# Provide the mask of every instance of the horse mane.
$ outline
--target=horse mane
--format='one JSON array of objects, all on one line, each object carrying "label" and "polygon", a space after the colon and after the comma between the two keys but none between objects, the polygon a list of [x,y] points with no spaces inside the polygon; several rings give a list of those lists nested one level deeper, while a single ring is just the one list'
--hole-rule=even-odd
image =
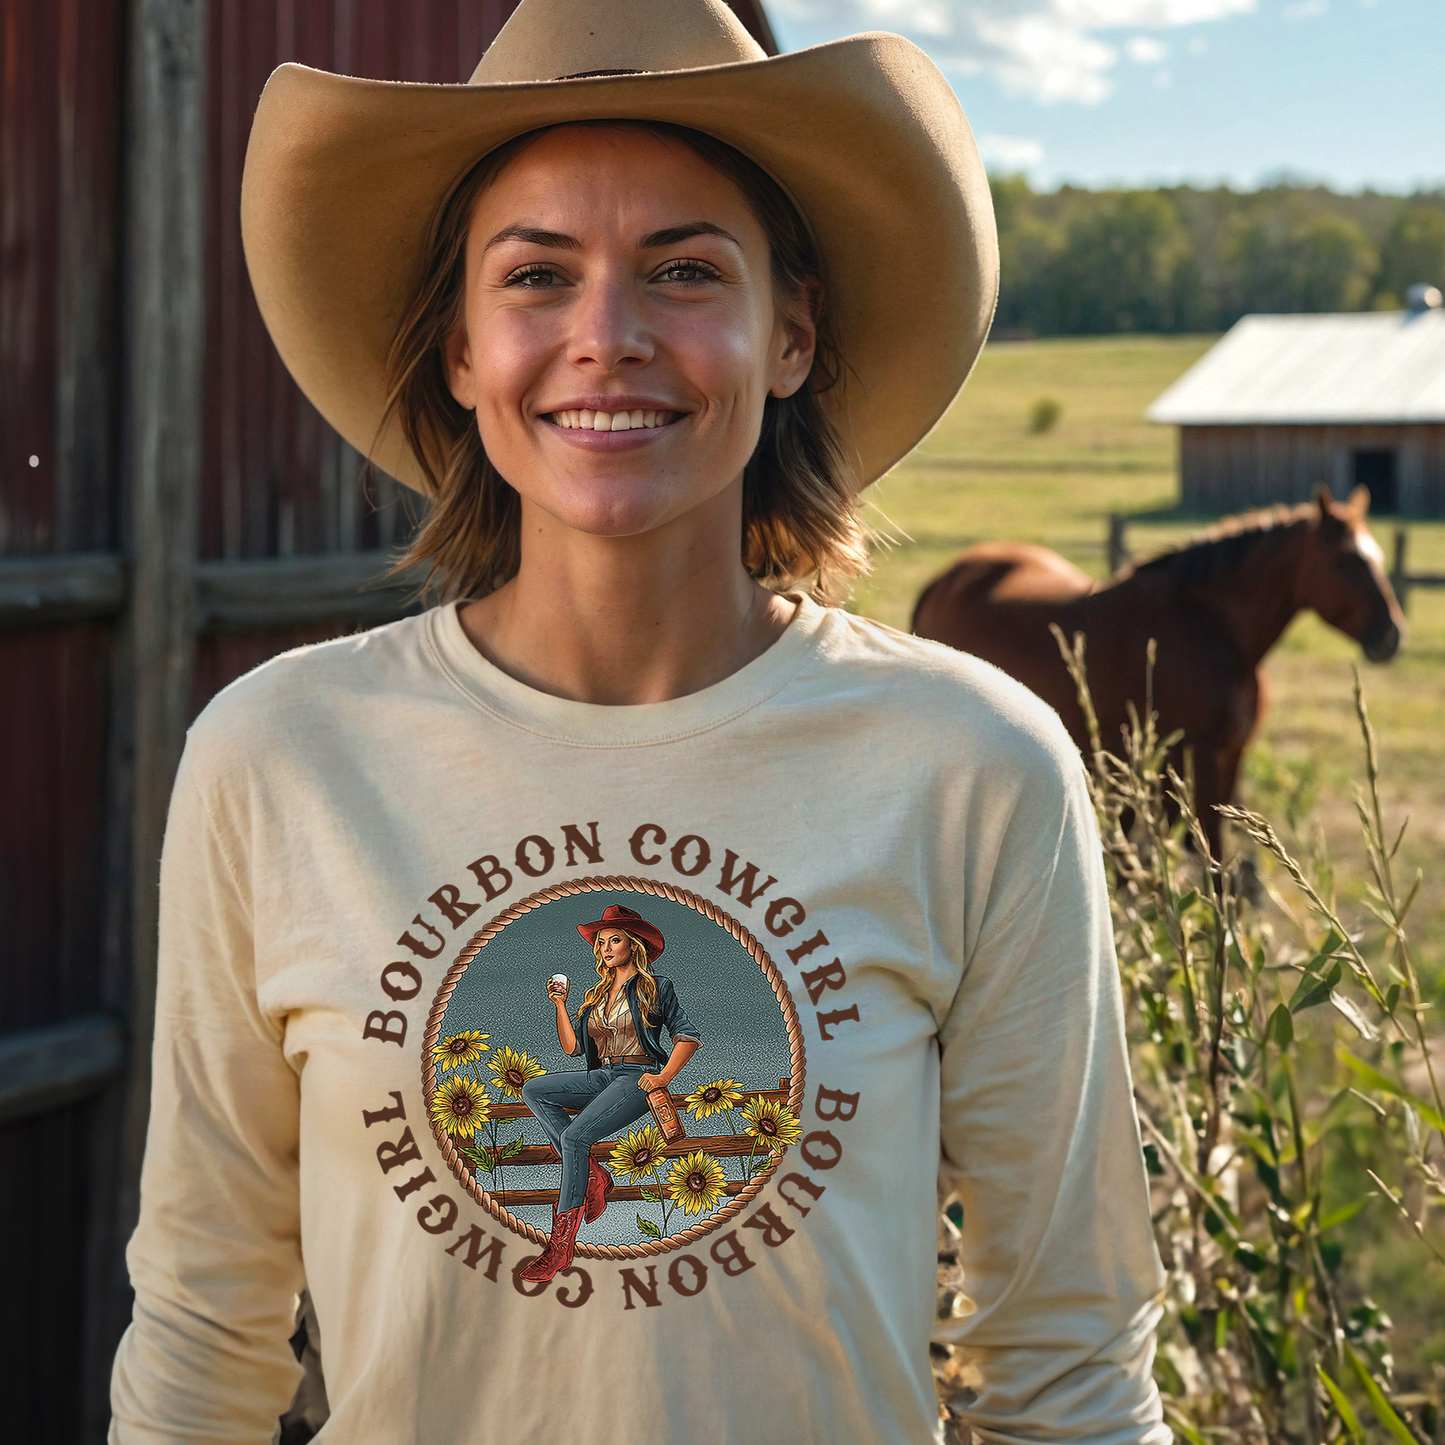
[{"label": "horse mane", "polygon": [[1280,506],[1231,516],[1180,544],[1132,566],[1124,576],[1164,576],[1181,585],[1202,585],[1219,576],[1234,573],[1262,544],[1280,540],[1302,524],[1308,524],[1317,514],[1316,503],[1304,503],[1292,507]]}]

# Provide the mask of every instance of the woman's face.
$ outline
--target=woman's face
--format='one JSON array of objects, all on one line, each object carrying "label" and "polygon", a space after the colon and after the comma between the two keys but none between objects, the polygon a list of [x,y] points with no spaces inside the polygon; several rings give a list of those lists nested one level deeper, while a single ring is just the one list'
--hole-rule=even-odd
[{"label": "woman's face", "polygon": [[492,463],[525,500],[569,528],[597,536],[633,536],[659,528],[736,487],[759,436],[765,397],[796,392],[812,367],[814,332],[806,301],[789,317],[775,305],[766,235],[737,188],[686,147],[637,130],[566,127],[545,133],[512,161],[476,204],[467,245],[464,317],[445,348],[449,385],[459,403],[475,410],[481,437]]},{"label": "woman's face", "polygon": [[600,933],[598,939],[603,960],[610,967],[615,969],[631,962],[632,956],[631,939],[624,933],[617,931]]}]

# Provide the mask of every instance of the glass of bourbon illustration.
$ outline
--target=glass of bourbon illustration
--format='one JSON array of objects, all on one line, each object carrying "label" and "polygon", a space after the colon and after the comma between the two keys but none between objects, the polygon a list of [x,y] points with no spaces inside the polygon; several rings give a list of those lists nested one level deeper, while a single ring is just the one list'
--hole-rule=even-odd
[{"label": "glass of bourbon illustration", "polygon": [[647,1096],[654,1118],[666,1142],[673,1143],[685,1137],[685,1129],[670,1096],[668,1088],[659,1088],[649,1092]]},{"label": "glass of bourbon illustration", "polygon": [[565,974],[557,973],[550,977],[548,984],[548,991],[551,995],[565,997],[570,987],[569,979]]}]

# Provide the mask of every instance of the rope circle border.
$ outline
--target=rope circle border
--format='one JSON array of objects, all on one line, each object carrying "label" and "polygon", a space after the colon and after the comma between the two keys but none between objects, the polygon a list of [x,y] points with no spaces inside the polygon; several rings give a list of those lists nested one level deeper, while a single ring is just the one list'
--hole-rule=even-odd
[{"label": "rope circle border", "polygon": [[[549,1236],[496,1203],[464,1164],[453,1141],[431,1114],[436,1090],[436,1067],[433,1054],[449,999],[469,964],[508,924],[549,902],[594,891],[626,891],[652,895],[690,907],[720,926],[747,950],[772,988],[784,1016],[790,1049],[789,1107],[799,1118],[805,1089],[805,1060],[800,1022],[787,985],[767,950],[744,925],[716,905],[684,888],[650,879],[623,875],[579,878],[535,892],[500,912],[463,947],[440,984],[430,1009],[422,1050],[422,1089],[430,1127],[447,1165],[469,1195],[497,1221],[530,1242],[545,1246]],[[629,1245],[576,1244],[575,1255],[592,1259],[634,1259],[665,1254],[701,1239],[748,1206],[776,1171],[788,1146],[783,1147],[723,1209],[679,1233],[661,1240]]]}]

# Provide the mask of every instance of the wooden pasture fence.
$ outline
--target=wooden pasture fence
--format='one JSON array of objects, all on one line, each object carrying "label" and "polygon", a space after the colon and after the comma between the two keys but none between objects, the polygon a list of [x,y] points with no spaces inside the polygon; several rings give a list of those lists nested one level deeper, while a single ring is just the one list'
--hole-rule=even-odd
[{"label": "wooden pasture fence", "polygon": [[[661,1153],[667,1160],[700,1151],[717,1158],[737,1158],[751,1155],[758,1147],[758,1140],[746,1133],[688,1136],[666,1145]],[[489,1189],[490,1197],[505,1208],[533,1205],[556,1205],[559,1195],[559,1189]],[[557,1156],[550,1144],[526,1145],[503,1163],[505,1168],[533,1167],[556,1162]],[[525,1102],[495,1104],[490,1112],[492,1120],[509,1121],[533,1117]],[[746,1098],[758,1097],[787,1104],[791,1080],[785,1077],[777,1090],[746,1090]],[[614,1185],[608,1196],[610,1202],[643,1200],[642,1186]],[[592,1157],[605,1164],[617,1141],[604,1141],[591,1145]],[[729,1180],[723,1187],[723,1194],[730,1197],[738,1195],[746,1186],[745,1180]],[[671,1098],[680,1119],[684,1113],[685,1096],[673,1094]],[[568,1108],[567,1112],[574,1114],[581,1111]]]},{"label": "wooden pasture fence", "polygon": [[1408,530],[1402,527],[1395,529],[1390,580],[1402,611],[1407,609],[1409,592],[1416,588],[1436,588],[1445,587],[1445,574],[1410,573],[1407,566]]}]

